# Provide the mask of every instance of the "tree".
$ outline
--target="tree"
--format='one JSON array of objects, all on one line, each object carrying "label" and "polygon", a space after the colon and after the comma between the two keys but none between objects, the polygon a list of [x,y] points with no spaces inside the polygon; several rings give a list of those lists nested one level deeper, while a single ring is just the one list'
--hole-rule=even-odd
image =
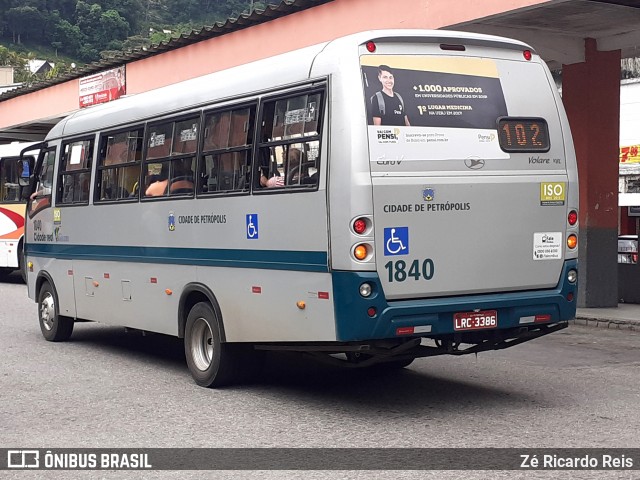
[{"label": "tree", "polygon": [[53,39],[51,45],[56,51],[56,56],[59,49],[71,55],[77,55],[82,43],[83,36],[78,26],[74,25],[63,19],[59,19],[54,28]]},{"label": "tree", "polygon": [[0,66],[13,66],[17,70],[26,70],[27,64],[28,59],[20,55],[16,52],[9,49],[3,46],[0,46]]},{"label": "tree", "polygon": [[143,21],[144,1],[142,0],[107,0],[103,2],[103,9],[107,11],[112,10],[117,11],[120,15],[129,25],[129,33],[139,33],[141,30]]},{"label": "tree", "polygon": [[121,41],[127,37],[129,33],[129,24],[116,10],[108,10],[101,14],[96,34],[94,38],[96,45],[106,45],[116,40]]},{"label": "tree", "polygon": [[40,32],[40,27],[44,21],[43,15],[40,11],[33,7],[25,6],[11,8],[5,13],[5,17],[12,32],[13,38],[13,42],[18,44],[22,43],[23,36],[26,37],[33,36],[35,41],[37,40]]}]

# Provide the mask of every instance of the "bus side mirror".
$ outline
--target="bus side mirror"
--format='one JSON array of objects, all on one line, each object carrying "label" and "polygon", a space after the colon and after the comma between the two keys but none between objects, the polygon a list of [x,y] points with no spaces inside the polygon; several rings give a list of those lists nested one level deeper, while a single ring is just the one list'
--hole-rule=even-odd
[{"label": "bus side mirror", "polygon": [[20,187],[27,187],[30,185],[32,177],[32,165],[33,161],[28,159],[22,159],[18,161],[19,165],[18,166],[20,172],[20,176],[18,178],[18,183]]},{"label": "bus side mirror", "polygon": [[20,177],[18,180],[19,186],[22,187],[28,187],[30,186],[32,177],[28,177],[26,178]]}]

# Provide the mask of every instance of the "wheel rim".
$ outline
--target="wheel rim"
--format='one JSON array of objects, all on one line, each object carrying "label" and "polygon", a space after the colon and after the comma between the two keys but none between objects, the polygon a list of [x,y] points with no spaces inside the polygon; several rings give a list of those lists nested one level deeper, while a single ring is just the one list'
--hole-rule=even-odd
[{"label": "wheel rim", "polygon": [[213,357],[214,351],[212,330],[207,321],[203,318],[197,318],[194,323],[190,340],[190,346],[191,356],[197,369],[204,371],[210,367]]},{"label": "wheel rim", "polygon": [[41,302],[40,313],[40,317],[42,324],[47,331],[52,330],[55,322],[55,305],[53,297],[51,293],[47,292]]}]

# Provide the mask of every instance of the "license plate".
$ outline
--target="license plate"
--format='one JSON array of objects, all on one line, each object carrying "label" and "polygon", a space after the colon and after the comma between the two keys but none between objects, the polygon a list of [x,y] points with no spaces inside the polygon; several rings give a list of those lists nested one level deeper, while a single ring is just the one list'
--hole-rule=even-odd
[{"label": "license plate", "polygon": [[487,329],[496,328],[497,326],[497,310],[489,310],[487,311],[473,312],[455,313],[453,317],[455,331]]}]

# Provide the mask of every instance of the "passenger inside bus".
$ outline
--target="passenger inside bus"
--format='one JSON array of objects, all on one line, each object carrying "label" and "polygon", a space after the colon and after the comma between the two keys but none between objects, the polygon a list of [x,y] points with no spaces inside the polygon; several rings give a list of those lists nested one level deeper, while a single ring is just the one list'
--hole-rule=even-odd
[{"label": "passenger inside bus", "polygon": [[161,196],[165,195],[167,188],[168,184],[169,168],[169,164],[170,163],[166,162],[162,164],[161,170],[159,175],[149,175],[147,176],[149,184],[145,191],[145,196]]},{"label": "passenger inside bus", "polygon": [[175,160],[173,163],[174,173],[169,190],[170,194],[189,194],[194,192],[194,174],[192,168],[194,158],[187,158],[185,159]]},{"label": "passenger inside bus", "polygon": [[84,202],[88,202],[89,198],[90,179],[91,173],[82,173],[79,175],[78,190],[77,194],[74,199],[75,201]]},{"label": "passenger inside bus", "polygon": [[278,169],[274,169],[270,178],[266,177],[262,169],[260,173],[261,175],[260,182],[261,186],[270,188],[277,187],[282,187],[286,185],[295,185],[303,183],[303,178],[308,177],[302,164],[301,159],[302,156],[299,148],[288,148],[288,155],[285,153],[287,150],[286,146],[282,153],[283,157],[283,161],[282,168],[285,175],[281,175]]}]

